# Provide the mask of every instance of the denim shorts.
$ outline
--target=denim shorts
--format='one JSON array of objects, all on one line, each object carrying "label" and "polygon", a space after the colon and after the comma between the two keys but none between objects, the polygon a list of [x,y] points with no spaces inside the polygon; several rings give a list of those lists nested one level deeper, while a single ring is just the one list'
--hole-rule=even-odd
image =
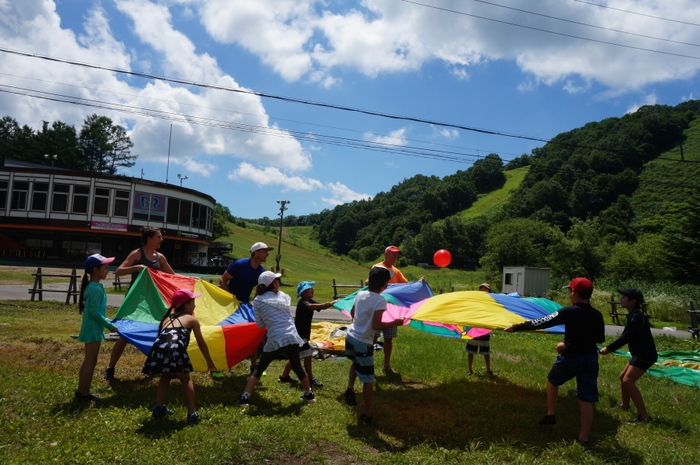
[{"label": "denim shorts", "polygon": [[598,352],[592,352],[592,353],[574,356],[570,356],[558,355],[553,366],[550,371],[548,377],[548,381],[554,385],[559,386],[576,377],[577,385],[577,391],[576,396],[580,401],[592,403],[599,401],[599,395],[597,381],[599,368],[598,363]]},{"label": "denim shorts", "polygon": [[374,366],[373,359],[374,349],[373,344],[367,344],[357,340],[348,335],[346,335],[345,352],[346,357],[352,361],[358,378],[364,383],[372,383],[374,380]]}]

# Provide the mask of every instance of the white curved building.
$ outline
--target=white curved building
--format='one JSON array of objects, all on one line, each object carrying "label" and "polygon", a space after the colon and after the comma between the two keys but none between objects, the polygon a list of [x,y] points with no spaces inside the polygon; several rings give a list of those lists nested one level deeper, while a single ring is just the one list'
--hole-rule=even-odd
[{"label": "white curved building", "polygon": [[71,171],[5,159],[5,166],[0,167],[0,259],[42,259],[47,267],[54,263],[82,263],[87,256],[94,253],[117,257],[117,263],[126,258],[129,252],[141,245],[141,227],[148,226],[160,228],[165,239],[160,250],[174,267],[194,265],[204,266],[207,262],[207,248],[212,242],[214,198],[200,192],[175,185],[135,178]]}]

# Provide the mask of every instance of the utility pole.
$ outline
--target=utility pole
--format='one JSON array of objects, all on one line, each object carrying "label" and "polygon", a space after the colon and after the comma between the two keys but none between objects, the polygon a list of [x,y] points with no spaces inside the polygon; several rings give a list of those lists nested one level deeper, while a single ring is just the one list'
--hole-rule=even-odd
[{"label": "utility pole", "polygon": [[282,234],[284,211],[287,211],[286,204],[292,203],[287,200],[278,200],[277,203],[280,204],[280,211],[278,214],[280,217],[279,240],[278,245],[278,251],[276,257],[276,272],[280,274],[281,267],[280,269],[281,251]]}]

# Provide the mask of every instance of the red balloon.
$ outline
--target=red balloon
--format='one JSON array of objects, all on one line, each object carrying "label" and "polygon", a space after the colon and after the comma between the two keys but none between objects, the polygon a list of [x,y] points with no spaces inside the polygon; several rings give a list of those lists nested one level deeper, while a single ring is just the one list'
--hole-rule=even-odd
[{"label": "red balloon", "polygon": [[451,256],[450,252],[444,249],[439,249],[441,250],[436,251],[433,258],[435,265],[442,268],[448,266],[451,262]]}]

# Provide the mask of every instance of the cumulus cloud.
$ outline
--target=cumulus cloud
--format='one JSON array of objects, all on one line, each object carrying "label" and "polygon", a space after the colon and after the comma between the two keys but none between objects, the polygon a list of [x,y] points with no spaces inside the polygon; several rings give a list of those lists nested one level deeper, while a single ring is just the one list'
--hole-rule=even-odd
[{"label": "cumulus cloud", "polygon": [[[211,173],[216,165],[212,160],[203,161],[202,157],[226,156],[277,165],[291,171],[302,171],[311,168],[311,155],[286,131],[270,125],[268,115],[259,97],[215,90],[181,86],[159,81],[143,82],[114,73],[0,53],[0,69],[12,71],[12,76],[3,76],[3,84],[50,92],[134,107],[152,109],[168,113],[170,120],[139,114],[68,105],[26,97],[22,99],[0,92],[0,107],[20,123],[39,128],[42,121],[62,121],[80,128],[85,117],[94,112],[109,116],[115,123],[125,127],[134,144],[133,153],[138,154],[140,161],[167,162],[170,125],[173,124],[171,162],[187,165],[192,158],[197,159],[190,172]],[[193,42],[173,26],[171,14],[166,5],[142,0],[116,0],[115,5],[131,22],[130,26],[137,39],[147,47],[128,49],[114,37],[105,9],[93,7],[84,19],[82,35],[63,27],[53,2],[46,0],[23,0],[12,2],[0,2],[0,41],[6,48],[129,70],[135,62],[141,71],[145,65],[154,69],[156,73],[238,89],[243,88],[233,78],[222,71],[215,58],[205,53],[197,53]],[[39,85],[35,79],[39,76],[43,79]]]},{"label": "cumulus cloud", "polygon": [[405,135],[406,131],[406,128],[401,128],[396,130],[392,131],[387,135],[384,136],[380,135],[376,135],[371,132],[364,133],[364,138],[365,140],[381,144],[404,146],[407,144]]},{"label": "cumulus cloud", "polygon": [[[697,73],[700,64],[697,60],[643,51],[638,48],[697,56],[692,47],[616,32],[621,31],[693,44],[700,43],[700,30],[692,26],[656,19],[651,16],[675,18],[683,11],[683,21],[700,22],[700,4],[692,0],[679,0],[671,2],[611,0],[607,5],[642,13],[637,15],[575,2],[512,0],[508,2],[509,9],[483,3],[454,0],[442,0],[438,6],[452,12],[391,0],[365,0],[354,3],[312,0],[192,0],[193,5],[198,5],[202,23],[213,38],[223,43],[237,43],[258,56],[286,80],[298,80],[304,77],[325,86],[336,84],[332,73],[341,68],[351,68],[371,77],[383,73],[415,71],[431,60],[439,60],[452,68],[455,79],[468,79],[468,67],[487,61],[502,60],[515,62],[534,81],[518,86],[523,92],[535,84],[558,85],[571,93],[587,90],[587,85],[574,84],[569,78],[574,75],[584,83],[595,82],[617,89],[638,89],[650,83],[689,78]],[[519,9],[598,26],[593,28],[513,10]],[[507,22],[561,33],[557,35],[503,24]],[[638,49],[607,45],[601,42],[632,46]],[[587,38],[593,41],[582,40],[571,36]]]},{"label": "cumulus cloud", "polygon": [[439,132],[441,136],[442,136],[449,139],[455,139],[459,137],[459,133],[456,129],[442,128]]},{"label": "cumulus cloud", "polygon": [[657,103],[657,96],[654,94],[649,94],[644,98],[644,102],[636,104],[629,108],[626,112],[626,114],[630,114],[635,112],[641,107],[645,105],[653,105]]},{"label": "cumulus cloud", "polygon": [[304,177],[287,175],[283,171],[276,167],[269,166],[260,168],[244,162],[239,165],[237,169],[228,174],[228,179],[234,181],[246,180],[262,186],[278,186],[282,187],[284,191],[314,191],[318,190],[325,191],[330,193],[330,197],[322,197],[322,200],[328,204],[333,206],[357,200],[371,198],[368,194],[357,193],[345,185],[339,182],[324,183],[316,179]]}]

